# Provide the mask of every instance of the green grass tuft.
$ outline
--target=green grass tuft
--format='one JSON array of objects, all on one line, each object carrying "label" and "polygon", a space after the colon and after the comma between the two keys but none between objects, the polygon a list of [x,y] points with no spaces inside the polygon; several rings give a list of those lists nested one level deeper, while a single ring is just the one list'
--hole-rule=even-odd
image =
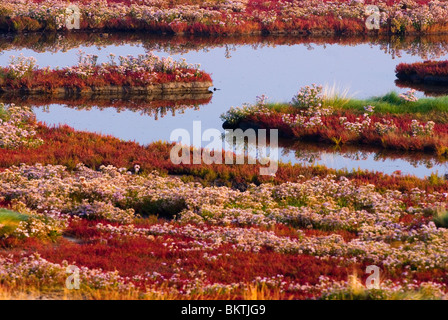
[{"label": "green grass tuft", "polygon": [[14,231],[21,221],[26,221],[29,217],[26,215],[22,214],[12,211],[4,209],[0,209],[0,237],[6,234],[9,234]]},{"label": "green grass tuft", "polygon": [[339,104],[337,101],[332,101],[334,107],[337,109],[355,110],[364,111],[363,107],[369,105],[375,106],[375,112],[382,113],[396,114],[409,113],[419,113],[423,114],[435,112],[441,112],[448,113],[448,96],[432,98],[422,98],[415,102],[409,102],[402,100],[396,92],[391,92],[385,95],[362,100],[358,99],[351,99],[343,104]]},{"label": "green grass tuft", "polygon": [[[409,102],[400,98],[398,92],[390,92],[384,95],[365,99],[360,99],[350,98],[346,92],[336,94],[330,93],[323,97],[323,105],[327,107],[330,106],[336,110],[349,111],[358,111],[360,114],[365,112],[364,107],[370,105],[375,106],[375,114],[412,114],[413,118],[422,121],[427,121],[431,120],[438,123],[448,123],[448,96],[429,98],[422,98],[414,102]],[[268,103],[266,107],[278,113],[294,113],[298,110],[289,103]]]},{"label": "green grass tuft", "polygon": [[448,211],[445,209],[439,209],[435,211],[433,220],[437,227],[448,228]]}]

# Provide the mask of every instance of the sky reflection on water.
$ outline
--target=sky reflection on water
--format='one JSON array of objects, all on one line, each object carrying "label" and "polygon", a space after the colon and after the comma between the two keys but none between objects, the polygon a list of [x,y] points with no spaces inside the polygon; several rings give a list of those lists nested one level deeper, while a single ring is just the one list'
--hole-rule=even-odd
[{"label": "sky reflection on water", "polygon": [[[127,110],[118,112],[114,108],[83,110],[76,110],[52,104],[46,112],[41,108],[34,108],[38,119],[50,125],[66,124],[79,130],[109,134],[125,140],[130,140],[145,144],[160,140],[169,140],[171,132],[179,127],[192,131],[192,121],[201,120],[203,129],[212,128],[221,129],[222,121],[218,117],[232,106],[239,106],[243,103],[255,101],[256,96],[263,94],[267,95],[270,101],[289,101],[300,87],[314,83],[349,89],[349,94],[354,97],[363,98],[384,94],[393,90],[400,92],[407,91],[396,87],[394,70],[397,63],[421,61],[421,57],[404,53],[398,58],[383,52],[380,45],[363,44],[348,46],[338,44],[309,46],[304,44],[288,45],[280,45],[255,49],[249,45],[236,45],[229,58],[225,47],[214,47],[210,49],[171,55],[177,59],[184,57],[190,63],[200,63],[203,70],[211,74],[216,88],[211,103],[207,105],[200,106],[200,110],[187,109],[184,113],[178,113],[174,116],[168,114],[155,120],[154,117]],[[36,57],[40,66],[62,67],[76,64],[78,49],[81,49],[87,53],[99,55],[99,62],[107,61],[107,56],[112,52],[118,55],[135,55],[145,53],[145,48],[140,45],[125,44],[120,46],[91,47],[81,47],[63,52],[52,53],[48,52],[38,53],[28,49],[20,50],[4,50],[0,56],[0,65],[4,66],[8,64],[9,56],[22,54]],[[444,174],[446,167],[443,163],[427,170],[422,164],[416,168],[404,160],[375,161],[372,155],[363,160],[350,160],[333,153],[323,153],[320,160],[315,162],[334,168],[358,168],[382,171],[388,173],[398,170],[420,176],[424,176],[436,171]],[[281,161],[301,162],[292,154],[287,152],[281,156]],[[170,55],[165,51],[153,51],[162,57]]]}]

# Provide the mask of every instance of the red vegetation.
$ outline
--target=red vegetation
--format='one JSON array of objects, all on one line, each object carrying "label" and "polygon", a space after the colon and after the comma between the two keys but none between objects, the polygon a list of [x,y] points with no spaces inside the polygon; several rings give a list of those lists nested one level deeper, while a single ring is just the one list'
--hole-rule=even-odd
[{"label": "red vegetation", "polygon": [[426,190],[446,192],[448,184],[445,180],[439,181],[429,181],[410,176],[387,175],[380,173],[363,171],[349,172],[321,167],[307,167],[299,165],[280,164],[275,177],[259,176],[259,165],[239,165],[211,164],[189,165],[185,164],[175,165],[170,161],[170,151],[173,144],[157,142],[146,146],[142,146],[134,142],[124,142],[114,137],[77,131],[67,126],[49,128],[41,124],[37,128],[38,136],[46,142],[41,146],[34,149],[21,148],[16,150],[0,149],[0,168],[7,168],[13,165],[42,163],[64,165],[73,170],[80,161],[93,169],[103,165],[112,165],[119,167],[133,168],[134,164],[139,164],[142,171],[150,172],[156,170],[162,173],[177,175],[184,175],[183,180],[197,179],[205,184],[227,185],[242,189],[246,188],[247,184],[271,181],[277,183],[289,181],[296,181],[300,175],[310,178],[316,176],[325,176],[329,174],[344,175],[351,179],[364,183],[372,183],[380,189],[387,189],[410,190],[416,187]]},{"label": "red vegetation", "polygon": [[378,146],[389,149],[432,152],[436,153],[440,156],[448,156],[448,124],[444,123],[436,123],[432,135],[421,135],[413,136],[410,127],[413,117],[411,114],[393,115],[373,115],[369,117],[373,123],[392,120],[398,128],[394,131],[381,135],[375,131],[372,127],[358,135],[347,130],[341,122],[339,117],[346,117],[348,122],[356,122],[359,114],[354,112],[346,111],[323,117],[323,126],[315,126],[305,129],[303,128],[291,127],[282,120],[282,113],[273,113],[269,115],[259,114],[249,116],[243,121],[251,123],[255,123],[263,128],[272,129],[278,129],[281,136],[288,138],[335,143],[346,144],[344,143]]},{"label": "red vegetation", "polygon": [[[267,7],[272,9],[276,8],[280,0],[270,0],[269,2],[258,0],[249,0],[248,5],[253,8],[265,8]],[[190,4],[200,4],[204,1],[198,0],[172,0],[165,2],[167,6],[171,5]],[[146,0],[106,0],[107,3],[119,3],[127,5],[145,4]],[[372,0],[368,0],[364,2],[367,4],[372,4],[380,2],[390,6],[401,2],[401,0],[388,0],[384,1]],[[96,2],[92,0],[73,0],[72,3],[76,3],[89,4]],[[338,1],[330,0],[322,0],[322,2],[327,2],[348,3],[352,0],[336,0]],[[418,4],[427,4],[432,0],[417,0],[413,2],[415,2]],[[46,0],[32,0],[32,2],[37,3],[41,3]],[[266,2],[268,5],[266,7]]]},{"label": "red vegetation", "polygon": [[448,60],[443,61],[430,61],[418,62],[410,64],[405,63],[401,63],[396,67],[395,71],[400,78],[400,75],[410,76],[415,75],[420,76],[418,77],[423,78],[426,76],[448,76]]},{"label": "red vegetation", "polygon": [[15,77],[11,76],[11,70],[8,66],[7,68],[0,68],[0,89],[24,90],[31,89],[39,89],[45,92],[51,92],[57,88],[70,88],[80,90],[87,88],[100,88],[110,86],[115,86],[120,87],[124,86],[135,87],[144,87],[148,85],[175,82],[212,82],[210,75],[193,69],[184,69],[178,70],[184,73],[189,73],[193,76],[185,77],[176,77],[176,73],[169,73],[159,72],[155,73],[141,72],[121,72],[112,67],[108,73],[102,73],[98,72],[100,67],[95,67],[91,76],[84,76],[79,73],[67,73],[68,69],[55,70],[37,69],[21,77]]},{"label": "red vegetation", "polygon": [[[335,17],[314,16],[310,19],[299,18],[289,22],[277,21],[269,25],[264,25],[260,22],[248,21],[242,21],[239,25],[221,24],[206,24],[198,22],[191,23],[181,22],[172,23],[162,22],[148,22],[129,17],[118,19],[110,19],[100,25],[90,25],[88,21],[82,20],[81,25],[81,29],[85,30],[136,31],[143,31],[153,33],[176,34],[209,35],[258,34],[292,33],[337,34],[345,34],[349,35],[362,34],[366,33],[365,22],[359,19],[348,19],[340,20]],[[18,32],[35,31],[56,31],[55,25],[50,24],[27,17],[18,17],[11,18],[0,17],[0,31]]]},{"label": "red vegetation", "polygon": [[[206,251],[209,256],[216,256],[218,259],[206,259],[203,250],[181,250],[195,244],[190,238],[181,235],[157,236],[152,240],[140,237],[113,237],[96,229],[96,224],[104,221],[81,220],[72,221],[67,233],[72,239],[63,238],[52,244],[35,239],[8,241],[2,240],[1,246],[9,248],[4,252],[0,252],[0,255],[6,254],[18,259],[26,252],[35,252],[40,254],[44,259],[61,264],[64,260],[71,264],[108,271],[118,271],[121,276],[128,277],[135,285],[143,290],[153,285],[163,277],[167,279],[177,279],[170,284],[174,286],[187,281],[200,281],[205,284],[210,283],[230,284],[235,283],[250,284],[252,280],[258,277],[266,279],[278,279],[288,285],[293,283],[314,285],[319,283],[319,277],[324,276],[335,281],[344,281],[352,274],[360,275],[363,280],[369,275],[364,272],[369,262],[355,263],[332,259],[321,259],[305,254],[289,254],[279,253],[266,249],[261,249],[259,253],[238,251],[229,244],[224,244],[215,249]],[[448,281],[447,276],[442,270],[430,270],[425,272],[414,272],[409,276],[418,282],[438,280],[444,282]],[[304,299],[315,297],[312,293],[305,294],[301,292],[287,289],[277,293],[276,299]],[[384,268],[382,278],[393,280],[402,280],[404,269],[399,268],[392,271]],[[139,228],[163,222],[146,220],[143,224],[135,223]],[[154,273],[160,275],[153,279],[131,278],[135,276],[150,275]],[[329,233],[310,230],[308,236],[321,236]],[[216,294],[209,295],[205,293],[199,297],[203,299],[217,298]],[[237,291],[233,298],[244,298],[244,291]],[[346,241],[354,239],[352,234]],[[199,276],[198,272],[202,272],[203,276]]]},{"label": "red vegetation", "polygon": [[[319,277],[324,276],[334,281],[346,281],[349,276],[355,274],[360,276],[363,283],[368,275],[365,271],[369,261],[353,263],[337,259],[321,259],[305,254],[289,254],[279,253],[263,248],[258,253],[238,251],[229,244],[223,244],[214,249],[206,251],[207,255],[219,257],[215,259],[207,259],[203,250],[181,250],[194,244],[190,238],[181,235],[157,236],[152,240],[141,237],[113,237],[96,229],[96,224],[104,222],[80,219],[72,221],[66,233],[70,238],[61,238],[54,243],[46,242],[33,238],[21,240],[13,239],[0,240],[0,256],[8,256],[18,260],[29,253],[37,253],[48,261],[61,264],[66,260],[69,264],[108,271],[118,271],[120,275],[126,277],[139,288],[144,290],[160,282],[161,278],[174,280],[165,282],[174,287],[186,282],[198,281],[205,285],[209,283],[229,284],[234,283],[250,284],[254,279],[276,279],[285,283],[285,291],[267,286],[270,294],[275,294],[275,299],[306,299],[318,297],[320,292],[305,293],[287,288],[291,284],[306,284],[315,285],[319,283]],[[413,272],[408,275],[409,279],[417,283],[437,280],[442,283],[448,282],[446,271],[436,270]],[[403,272],[408,270],[401,268],[390,270],[382,267],[382,278],[394,281],[403,280]],[[222,294],[223,299],[248,297],[243,290],[238,290],[230,297]],[[164,222],[146,220],[135,224],[139,228]],[[217,293],[204,293],[197,297],[201,299],[218,299]],[[329,233],[310,230],[308,236],[320,236]],[[157,274],[154,278],[141,278]],[[354,239],[352,234],[346,241]]]},{"label": "red vegetation", "polygon": [[[285,15],[280,4],[288,1],[271,0],[267,1],[255,0],[249,0],[245,6],[244,11],[240,12],[222,9],[218,6],[198,0],[175,0],[157,3],[156,7],[162,10],[180,7],[186,5],[198,5],[202,8],[220,9],[219,14],[221,14],[223,23],[197,21],[148,21],[130,16],[126,16],[117,18],[111,17],[99,22],[91,18],[84,13],[81,19],[80,28],[86,30],[143,31],[157,33],[180,34],[219,34],[223,35],[234,34],[286,33],[315,34],[365,34],[369,32],[365,26],[365,18],[361,16],[356,18],[346,17],[339,19],[337,12],[323,16],[318,14],[299,18],[292,15]],[[49,30],[56,31],[57,27],[53,20],[18,15],[12,16],[0,16],[0,30],[17,32]],[[421,32],[421,28],[410,25],[403,25],[395,31],[389,26],[381,28],[378,32],[383,34],[408,32],[412,33]],[[128,6],[147,5],[144,0],[107,0],[108,4],[113,8],[114,4],[120,3]],[[427,25],[425,30],[429,33],[446,32],[446,25],[442,23]],[[274,22],[266,23],[262,15],[275,16],[279,17]],[[72,2],[86,5],[95,3],[89,0],[76,0]],[[386,0],[386,5],[391,6],[401,1],[395,0]],[[417,0],[418,4],[427,5],[429,1],[425,0]],[[384,3],[384,1],[366,1],[366,4]],[[348,0],[339,0],[339,4],[349,2]],[[44,0],[34,0],[35,3],[40,3]],[[331,2],[325,0],[321,2]],[[236,19],[237,23],[233,23]]]},{"label": "red vegetation", "polygon": [[[173,249],[165,244],[169,243],[178,248],[188,246],[190,239],[183,236],[159,236],[152,240],[141,238],[111,238],[106,234],[99,233],[94,229],[97,222],[82,220],[71,224],[69,232],[84,240],[81,244],[63,240],[58,243],[56,250],[50,246],[36,246],[39,253],[44,258],[60,264],[63,260],[91,268],[100,268],[107,271],[119,271],[120,275],[130,277],[154,272],[158,272],[168,280],[176,272],[181,280],[191,279],[191,273],[201,270],[207,275],[206,282],[227,284],[234,283],[249,283],[257,277],[265,278],[272,278],[278,275],[284,275],[283,281],[315,284],[319,282],[319,277],[323,275],[335,280],[346,280],[348,275],[354,272],[362,273],[365,268],[363,264],[348,264],[332,259],[324,260],[304,254],[296,255],[277,253],[264,249],[257,253],[235,250],[229,243],[211,251],[207,251],[208,255],[221,256],[215,260],[204,259],[204,250],[185,251]],[[283,299],[292,297],[290,292],[285,292]]]}]

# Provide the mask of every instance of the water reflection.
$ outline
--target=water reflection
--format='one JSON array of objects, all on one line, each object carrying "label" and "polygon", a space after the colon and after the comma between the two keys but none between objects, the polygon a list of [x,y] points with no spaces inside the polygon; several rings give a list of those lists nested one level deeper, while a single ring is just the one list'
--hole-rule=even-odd
[{"label": "water reflection", "polygon": [[410,153],[380,149],[344,146],[340,148],[332,146],[297,143],[291,146],[284,146],[280,149],[282,154],[280,158],[284,161],[290,161],[294,163],[321,165],[336,169],[346,169],[350,171],[358,169],[383,172],[387,174],[393,174],[414,175],[422,178],[430,175],[434,173],[442,175],[448,172],[448,164],[446,158],[438,158],[428,154],[416,153]]},{"label": "water reflection", "polygon": [[14,96],[0,95],[0,99],[3,103],[38,107],[46,113],[50,113],[50,105],[61,108],[68,108],[76,110],[90,111],[94,109],[101,111],[108,109],[112,109],[117,113],[125,111],[139,112],[142,115],[153,117],[155,121],[169,114],[174,117],[177,114],[184,114],[187,109],[199,110],[201,106],[209,104],[212,99],[212,92],[201,94],[189,94],[162,96],[135,96],[127,98],[119,98],[113,99],[102,96],[81,96],[74,98],[60,98],[36,95],[28,96]]},{"label": "water reflection", "polygon": [[408,152],[365,146],[359,146],[347,145],[337,146],[326,144],[315,144],[297,141],[296,142],[282,141],[280,144],[284,151],[284,155],[289,154],[293,152],[296,160],[300,162],[317,163],[325,161],[325,155],[331,155],[334,157],[340,157],[355,162],[371,160],[378,162],[386,162],[400,160],[404,161],[414,168],[421,168],[432,169],[436,168],[445,169],[448,159],[444,157],[435,157],[431,154],[427,154],[418,152]]},{"label": "water reflection", "polygon": [[408,81],[398,80],[396,80],[395,83],[397,87],[402,88],[409,88],[414,89],[418,91],[423,92],[425,96],[432,97],[436,97],[448,95],[448,86],[444,85],[433,85],[422,83],[419,84]]},{"label": "water reflection", "polygon": [[365,36],[346,37],[348,36],[328,37],[304,36],[259,35],[255,36],[229,36],[225,37],[211,36],[207,37],[201,36],[180,36],[158,35],[143,33],[106,33],[102,32],[98,33],[70,32],[65,34],[54,33],[6,34],[0,34],[0,55],[2,51],[28,49],[37,52],[47,52],[51,53],[64,52],[81,47],[90,47],[95,46],[99,49],[109,46],[133,45],[142,47],[149,51],[155,50],[167,52],[171,54],[180,54],[192,51],[207,51],[214,48],[225,48],[224,55],[229,58],[238,46],[250,46],[254,49],[266,47],[301,45],[306,46],[308,50],[312,50],[319,46],[324,48],[329,45],[355,46],[365,44],[375,47],[379,47],[381,51],[395,59],[405,55],[417,56],[423,59],[436,59],[448,54],[448,35],[405,36],[386,36],[382,35],[373,37]]},{"label": "water reflection", "polygon": [[[307,165],[321,165],[335,169],[346,169],[349,171],[360,169],[374,171],[380,171],[389,174],[399,174],[404,175],[411,174],[422,178],[433,173],[444,174],[448,171],[448,159],[441,157],[435,157],[431,154],[412,152],[405,152],[378,148],[366,146],[357,146],[347,145],[337,146],[329,144],[284,140],[280,139],[278,143],[278,148],[273,150],[279,154],[280,161],[287,163]],[[258,159],[260,155],[269,154],[269,151],[259,149],[257,145],[251,144],[246,140],[242,146],[241,141],[232,141],[226,139],[229,150],[244,150],[245,155],[253,158]]]},{"label": "water reflection", "polygon": [[[63,67],[77,62],[77,48],[81,47],[86,53],[99,55],[99,63],[107,61],[110,51],[120,55],[136,55],[152,49],[159,56],[171,55],[174,59],[184,58],[191,63],[200,63],[202,69],[211,74],[215,88],[222,89],[213,93],[213,100],[198,101],[199,105],[210,103],[206,108],[185,107],[193,104],[188,101],[162,101],[117,100],[63,101],[31,99],[22,99],[18,102],[39,106],[53,104],[47,108],[35,108],[37,119],[51,125],[66,124],[76,129],[109,134],[125,140],[130,140],[145,144],[160,140],[169,141],[171,132],[179,128],[192,131],[192,121],[201,121],[204,129],[212,128],[221,129],[222,123],[219,116],[231,107],[254,102],[257,95],[266,94],[270,101],[290,101],[299,88],[312,83],[327,84],[349,89],[349,95],[358,98],[365,98],[382,95],[396,89],[394,69],[401,62],[411,63],[429,58],[448,59],[448,36],[411,37],[349,38],[345,37],[333,38],[266,36],[246,37],[202,37],[158,36],[143,34],[124,33],[118,34],[100,33],[94,34],[72,33],[67,35],[57,34],[40,34],[0,37],[0,65],[6,65],[10,55],[16,55],[24,51],[24,55],[35,55],[40,66]],[[322,164],[335,168],[360,168],[391,173],[398,171],[423,176],[437,171],[441,174],[445,172],[445,163],[439,159],[428,157],[415,160],[400,152],[395,154],[359,149],[361,153],[324,149],[310,153],[309,148],[297,150],[282,145],[282,161]],[[170,113],[176,116],[161,117]],[[36,52],[27,52],[23,49],[30,49]]]}]

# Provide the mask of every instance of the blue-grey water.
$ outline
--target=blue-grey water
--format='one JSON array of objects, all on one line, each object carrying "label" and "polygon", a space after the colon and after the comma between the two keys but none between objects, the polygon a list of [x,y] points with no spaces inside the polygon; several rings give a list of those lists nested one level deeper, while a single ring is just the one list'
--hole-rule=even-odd
[{"label": "blue-grey water", "polygon": [[[316,45],[294,44],[290,45],[264,46],[259,48],[249,45],[235,45],[229,55],[227,47],[213,47],[171,55],[174,59],[184,58],[191,63],[200,63],[202,69],[211,74],[215,88],[220,89],[214,92],[211,103],[201,106],[198,110],[188,109],[173,116],[168,114],[156,120],[153,116],[127,110],[119,112],[113,108],[78,110],[60,105],[51,105],[46,109],[39,107],[34,108],[37,119],[51,125],[66,124],[76,129],[113,135],[121,139],[134,141],[145,144],[160,140],[169,141],[171,132],[179,127],[192,131],[192,121],[201,121],[203,130],[210,128],[221,129],[222,121],[219,116],[233,106],[239,106],[246,102],[250,103],[255,101],[256,96],[263,94],[267,95],[270,101],[289,101],[300,87],[314,83],[330,86],[335,86],[341,90],[348,90],[349,96],[364,98],[384,94],[393,90],[400,92],[407,91],[396,87],[394,69],[398,63],[421,61],[422,57],[408,53],[403,53],[397,57],[384,51],[380,45],[364,44],[347,46],[338,44]],[[342,154],[325,150],[311,163],[325,165],[332,168],[363,169],[376,170],[389,173],[399,170],[405,174],[412,174],[422,177],[434,172],[445,173],[447,166],[437,162],[430,167],[404,159],[375,159],[375,152],[368,152],[360,159],[352,159]],[[9,49],[1,52],[0,65],[7,66],[10,55],[34,56],[40,66],[62,67],[77,64],[77,53],[79,49],[91,54],[98,54],[100,63],[106,61],[110,52],[119,55],[134,55],[146,53],[146,49],[141,45],[123,45],[93,46],[70,49],[65,52],[38,52],[28,49],[13,50]],[[310,162],[296,157],[294,152],[280,148],[281,161],[306,164]],[[162,49],[153,52],[162,57],[170,54]],[[444,54],[438,58],[446,59],[448,55]]]}]

